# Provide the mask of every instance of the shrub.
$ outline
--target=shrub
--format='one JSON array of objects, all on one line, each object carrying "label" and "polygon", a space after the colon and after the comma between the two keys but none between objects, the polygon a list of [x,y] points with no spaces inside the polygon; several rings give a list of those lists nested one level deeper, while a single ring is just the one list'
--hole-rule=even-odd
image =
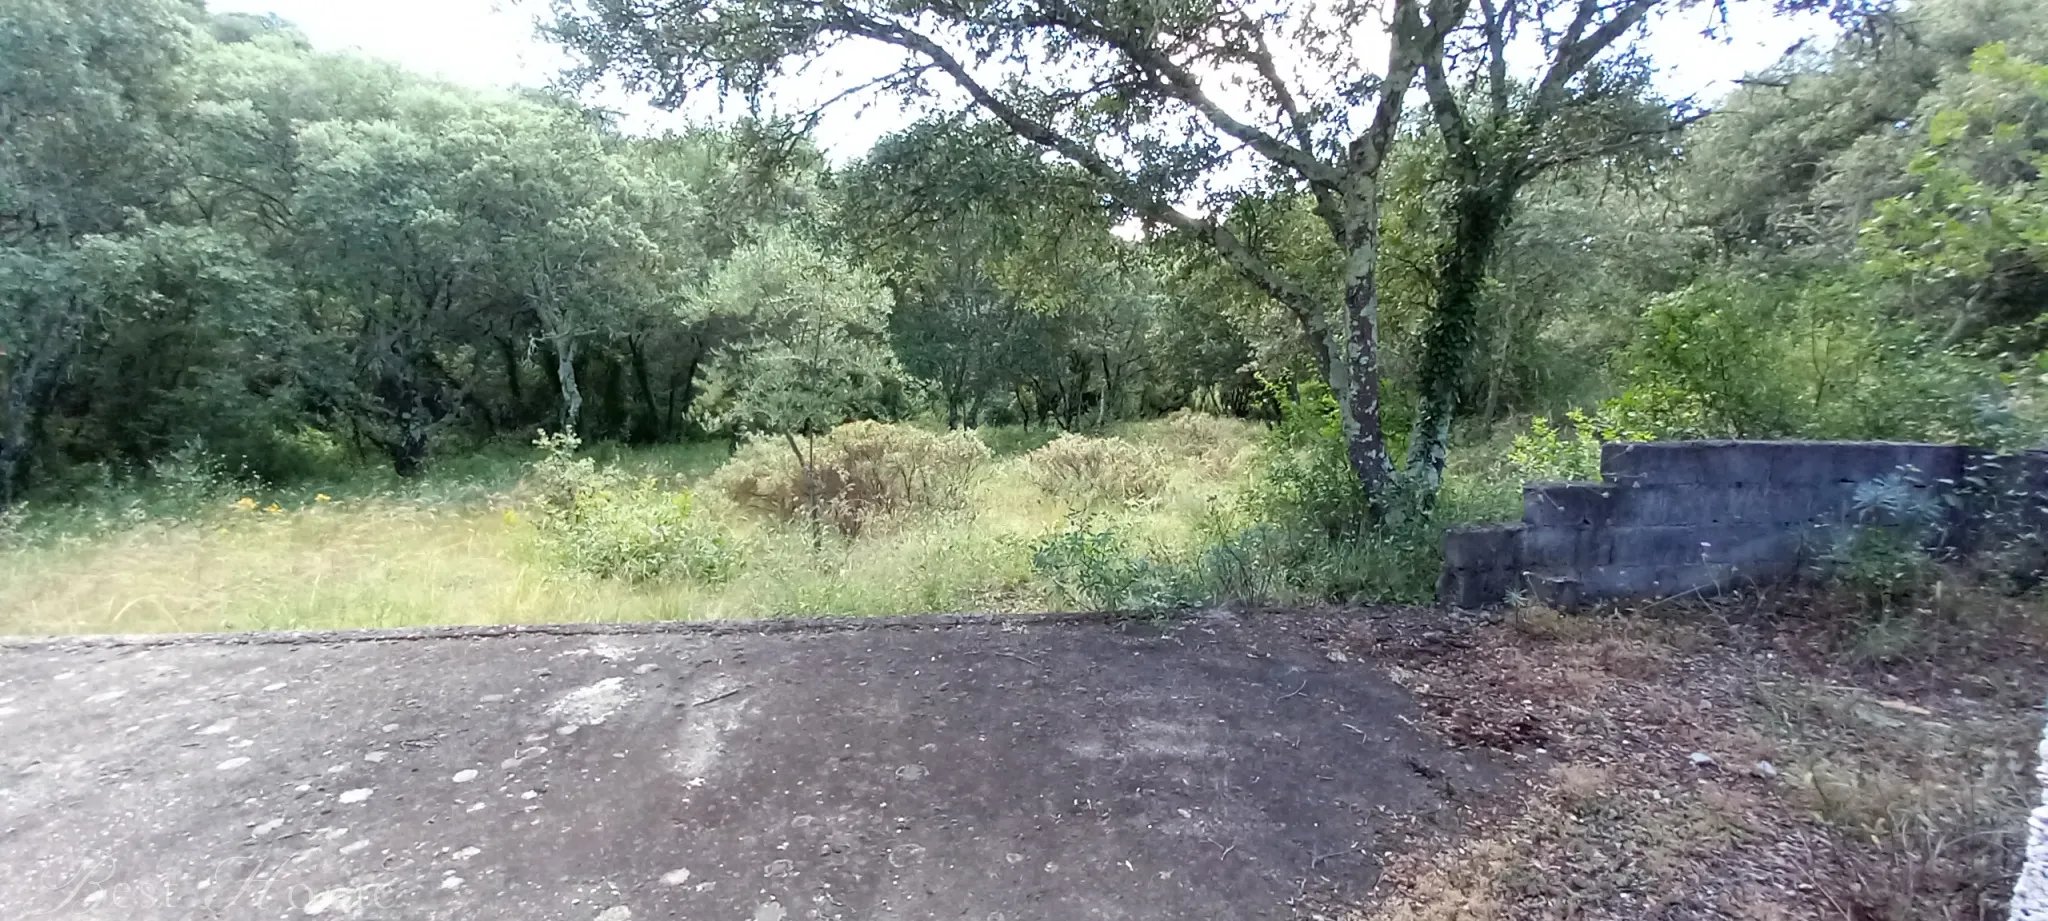
[{"label": "shrub", "polygon": [[803,520],[815,511],[843,535],[855,536],[876,525],[914,511],[951,510],[966,506],[976,475],[992,456],[986,445],[972,432],[933,433],[910,425],[860,421],[840,426],[814,443],[812,475],[807,479],[799,461],[784,443],[763,439],[750,442],[709,478],[708,484],[741,506],[764,510],[789,521]]},{"label": "shrub", "polygon": [[151,462],[149,466],[152,477],[167,497],[182,501],[203,502],[227,495],[253,491],[260,488],[262,482],[249,474],[247,469],[231,470],[227,462],[209,451],[202,440],[195,438]]},{"label": "shrub", "polygon": [[1946,517],[1946,505],[1929,497],[1906,472],[1897,472],[1858,485],[1853,496],[1854,521],[1840,536],[1823,560],[1832,576],[1873,614],[1884,617],[1930,588],[1940,575],[1929,549],[1941,541],[1940,529]]},{"label": "shrub", "polygon": [[1602,412],[1661,438],[1788,437],[1951,441],[2014,446],[2031,444],[2041,433],[2034,374],[2002,374],[1997,363],[1948,349],[1917,324],[1897,322],[1862,276],[1836,273],[1804,277],[1725,277],[1701,282],[1658,298],[1646,307],[1632,342],[1618,356],[1625,393]]},{"label": "shrub", "polygon": [[1336,402],[1323,387],[1308,387],[1297,400],[1271,387],[1282,416],[1261,447],[1253,478],[1238,512],[1251,526],[1221,533],[1203,561],[1204,579],[1218,598],[1269,601],[1341,600],[1359,602],[1425,602],[1432,597],[1441,564],[1441,537],[1445,525],[1494,516],[1519,499],[1519,490],[1475,489],[1469,478],[1448,470],[1443,488],[1430,504],[1407,492],[1388,497],[1385,519],[1375,519],[1369,499],[1350,466]]},{"label": "shrub", "polygon": [[1300,399],[1290,399],[1277,388],[1272,388],[1282,416],[1260,447],[1254,478],[1246,493],[1245,504],[1252,518],[1290,529],[1309,529],[1333,540],[1356,538],[1369,532],[1373,525],[1369,499],[1350,465],[1337,405],[1325,387],[1305,388]]},{"label": "shrub", "polygon": [[538,545],[553,561],[569,570],[600,578],[615,578],[637,583],[683,579],[720,581],[738,567],[742,554],[734,539],[692,513],[692,496],[686,491],[669,491],[653,477],[633,477],[613,466],[599,467],[592,458],[574,456],[580,442],[572,434],[542,435],[536,442],[546,455],[532,466],[530,517]]},{"label": "shrub", "polygon": [[1642,441],[1651,438],[1648,434],[1627,429],[1612,421],[1604,410],[1599,416],[1591,416],[1576,408],[1567,412],[1570,428],[1568,435],[1540,416],[1532,419],[1529,432],[1515,437],[1507,455],[1509,468],[1522,480],[1598,480],[1600,476],[1601,445],[1611,441]]},{"label": "shrub", "polygon": [[1153,497],[1164,487],[1166,476],[1159,454],[1118,438],[1100,438],[1068,433],[1025,456],[1027,477],[1041,489],[1068,502],[1083,506],[1108,502],[1136,502]]},{"label": "shrub", "polygon": [[1137,551],[1123,534],[1113,528],[1094,529],[1085,519],[1077,519],[1061,530],[1040,539],[1033,546],[1033,570],[1050,582],[1056,593],[1072,603],[1095,610],[1116,611],[1151,610],[1191,605],[1206,600],[1208,596],[1184,566]]},{"label": "shrub", "polygon": [[1246,435],[1248,426],[1243,422],[1193,410],[1181,409],[1170,413],[1164,421],[1168,450],[1211,467],[1220,468],[1234,466],[1252,445]]}]

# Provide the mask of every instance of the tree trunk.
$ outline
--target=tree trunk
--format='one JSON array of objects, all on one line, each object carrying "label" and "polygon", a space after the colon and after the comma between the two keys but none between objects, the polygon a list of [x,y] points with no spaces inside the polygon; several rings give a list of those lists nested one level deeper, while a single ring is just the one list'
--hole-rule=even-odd
[{"label": "tree trunk", "polygon": [[656,403],[646,362],[637,337],[627,337],[626,342],[635,388],[643,423],[631,426],[631,434],[635,440],[645,443],[663,440],[667,434],[661,424],[661,415]]},{"label": "tree trunk", "polygon": [[500,339],[499,343],[510,397],[515,408],[514,412],[515,418],[524,418],[526,411],[522,377],[519,368],[519,361],[516,344],[511,339]]},{"label": "tree trunk", "polygon": [[1096,426],[1099,430],[1107,425],[1110,405],[1116,394],[1116,381],[1112,371],[1111,361],[1108,352],[1104,351],[1099,357],[1099,361],[1103,375],[1101,391],[1102,396],[1097,408],[1097,419]]},{"label": "tree trunk", "polygon": [[9,371],[0,394],[5,400],[5,430],[0,432],[0,508],[19,500],[28,484],[35,443],[41,424],[56,400],[58,387],[82,339],[84,323],[76,312],[66,312],[43,325],[38,341],[14,343],[12,356],[0,349]]},{"label": "tree trunk", "polygon": [[599,371],[596,407],[589,417],[584,419],[585,424],[598,438],[617,438],[624,432],[629,415],[625,393],[626,369],[611,352],[601,350],[594,355]]},{"label": "tree trunk", "polygon": [[572,434],[577,433],[582,409],[582,397],[577,381],[575,364],[577,348],[574,336],[558,335],[552,336],[561,400],[559,422],[564,432]]},{"label": "tree trunk", "polygon": [[1375,283],[1379,240],[1377,189],[1369,188],[1353,192],[1339,238],[1346,252],[1344,275],[1342,349],[1329,349],[1340,357],[1324,366],[1331,392],[1339,402],[1341,426],[1345,437],[1347,459],[1377,519],[1387,510],[1394,468],[1386,446],[1382,425],[1379,337],[1380,296]]},{"label": "tree trunk", "polygon": [[420,371],[409,359],[396,355],[384,371],[379,388],[380,396],[392,419],[393,433],[383,445],[393,464],[394,472],[406,479],[423,472],[428,451],[430,427],[433,421],[432,407],[420,378]]},{"label": "tree trunk", "polygon": [[673,387],[668,409],[669,415],[669,431],[676,432],[675,414],[678,410],[678,401],[682,412],[687,419],[696,394],[695,385],[695,378],[705,351],[701,346],[692,355],[689,361],[680,375],[681,395],[679,402],[675,397]]},{"label": "tree trunk", "polygon": [[0,508],[4,508],[17,500],[26,485],[31,444],[31,427],[21,407],[9,406],[6,429],[0,436]]},{"label": "tree trunk", "polygon": [[1347,443],[1347,457],[1376,514],[1385,510],[1394,469],[1386,446],[1382,427],[1380,367],[1378,348],[1379,297],[1374,274],[1369,272],[1347,283],[1345,301],[1349,362],[1333,364],[1333,387],[1341,383],[1342,421]]},{"label": "tree trunk", "polygon": [[1419,400],[1407,455],[1407,475],[1423,497],[1433,497],[1440,486],[1463,377],[1470,364],[1477,339],[1483,282],[1497,241],[1510,220],[1514,189],[1510,183],[1497,181],[1487,186],[1462,190],[1453,205],[1453,233],[1438,254],[1438,281],[1436,302],[1423,337],[1419,368]]},{"label": "tree trunk", "polygon": [[819,489],[814,467],[815,455],[815,441],[806,433],[805,441],[812,449],[808,457],[800,447],[793,433],[785,432],[786,443],[799,462],[803,493],[812,527],[815,548],[823,548],[823,523],[818,493]]},{"label": "tree trunk", "polygon": [[417,419],[409,418],[402,421],[398,440],[392,451],[395,473],[403,478],[411,478],[419,475],[425,468],[428,445],[428,436],[425,424]]}]

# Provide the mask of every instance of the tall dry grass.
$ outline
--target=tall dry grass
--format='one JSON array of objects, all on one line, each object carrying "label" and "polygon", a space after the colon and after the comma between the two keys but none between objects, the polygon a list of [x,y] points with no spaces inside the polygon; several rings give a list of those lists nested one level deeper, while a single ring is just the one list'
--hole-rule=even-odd
[{"label": "tall dry grass", "polygon": [[[178,503],[142,503],[116,491],[93,510],[46,508],[0,545],[0,633],[33,634],[353,628],[469,624],[608,622],[831,614],[877,615],[937,611],[1022,611],[1055,608],[1056,600],[1031,570],[1031,542],[1065,525],[1072,508],[1032,483],[1022,456],[984,464],[963,504],[917,513],[895,527],[820,542],[806,526],[707,501],[704,508],[745,545],[745,563],[735,575],[714,586],[679,581],[640,586],[565,573],[534,550],[529,524],[505,513],[518,505],[517,464],[455,465],[460,480],[409,484],[398,494],[388,484],[328,486],[335,498],[318,502],[313,491],[254,493],[247,504],[234,492]],[[1217,419],[1201,424],[1208,451],[1165,450],[1186,439],[1163,422],[1127,426],[1118,435],[1154,450],[1164,483],[1152,498],[1110,510],[1119,524],[1161,545],[1194,541],[1202,515],[1233,498],[1243,481],[1256,426]],[[616,456],[621,467],[681,484],[702,479],[723,450],[670,450]]]}]

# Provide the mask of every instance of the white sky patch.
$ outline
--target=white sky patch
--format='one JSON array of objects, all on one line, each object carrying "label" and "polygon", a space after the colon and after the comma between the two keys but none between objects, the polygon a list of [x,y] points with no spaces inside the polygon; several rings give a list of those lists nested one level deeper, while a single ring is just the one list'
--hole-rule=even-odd
[{"label": "white sky patch", "polygon": [[[546,12],[544,3],[500,0],[213,0],[207,6],[215,12],[273,13],[299,27],[318,50],[356,51],[456,83],[483,88],[549,85],[571,60],[564,51],[535,33],[535,21]],[[1726,93],[1741,76],[1767,67],[1797,42],[1825,31],[1825,22],[1814,17],[1783,19],[1771,16],[1763,3],[1738,3],[1717,41],[1700,34],[1717,23],[1708,3],[1654,19],[1646,46],[1663,71],[1662,86],[1667,93],[1710,101]],[[885,73],[902,59],[896,50],[872,43],[846,43],[826,53],[777,85],[770,103],[782,112],[805,112],[850,87]],[[911,124],[922,111],[870,93],[852,96],[829,109],[814,132],[831,159],[842,162],[859,156],[880,137]],[[619,112],[626,130],[646,135],[729,118],[744,113],[744,103],[704,99],[676,112],[662,111],[627,93],[612,89],[595,93],[585,101]],[[1275,38],[1275,54],[1292,83],[1313,87],[1313,63]],[[1368,63],[1384,60],[1384,42],[1368,25],[1358,32],[1355,55]],[[1221,74],[1212,90],[1221,104],[1243,114],[1248,96],[1228,85],[1233,74]]]}]

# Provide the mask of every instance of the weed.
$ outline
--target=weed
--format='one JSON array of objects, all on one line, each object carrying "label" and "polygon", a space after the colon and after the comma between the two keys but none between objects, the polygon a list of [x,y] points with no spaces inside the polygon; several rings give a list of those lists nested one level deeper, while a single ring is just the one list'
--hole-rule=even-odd
[{"label": "weed", "polygon": [[864,421],[844,424],[818,441],[808,476],[796,457],[779,442],[758,440],[747,444],[706,482],[742,507],[766,510],[784,520],[795,521],[816,513],[849,538],[912,513],[952,512],[965,506],[977,475],[992,455],[974,432],[933,433],[909,425]]},{"label": "weed", "polygon": [[2034,735],[2034,720],[1936,714],[1911,702],[1876,697],[1849,688],[1816,684],[1776,688],[1759,695],[1782,737],[1793,787],[1814,815],[1857,844],[1852,865],[1855,877],[1834,895],[1864,917],[1894,921],[1924,918],[2002,916],[2004,895],[2024,852],[2024,817],[2035,789],[2025,743]]},{"label": "weed", "polygon": [[743,558],[742,548],[725,531],[692,515],[691,493],[665,489],[653,477],[634,477],[613,466],[599,467],[592,458],[574,456],[580,442],[572,434],[543,435],[535,442],[546,454],[532,467],[535,493],[530,512],[535,538],[546,556],[570,571],[601,578],[616,578],[635,583],[680,579],[714,582],[729,576]]},{"label": "weed", "polygon": [[1063,529],[1038,540],[1032,547],[1033,570],[1049,580],[1060,595],[1087,608],[1110,611],[1152,610],[1189,605],[1205,600],[1206,594],[1185,566],[1174,560],[1158,558],[1133,550],[1125,536],[1112,528],[1095,528],[1083,517]]},{"label": "weed", "polygon": [[1516,606],[1508,612],[1506,623],[1519,635],[1535,640],[1547,642],[1582,642],[1599,635],[1603,627],[1593,617],[1565,614],[1549,607],[1537,604]]},{"label": "weed", "polygon": [[1027,473],[1032,482],[1048,493],[1078,507],[1136,502],[1155,497],[1166,483],[1163,460],[1157,452],[1116,437],[1100,438],[1068,433],[1025,456]]},{"label": "weed", "polygon": [[[701,619],[799,614],[891,614],[967,610],[1026,612],[1088,605],[1061,592],[1032,568],[1033,543],[1065,526],[1070,509],[1031,483],[1022,457],[979,464],[946,509],[921,505],[851,537],[831,535],[821,545],[802,522],[742,510],[702,477],[730,457],[726,443],[642,448],[599,444],[582,455],[632,490],[652,476],[656,501],[691,490],[686,521],[724,533],[743,557],[744,572],[712,582],[680,576],[641,581],[588,577],[546,547],[534,527],[543,488],[532,470],[537,457],[532,446],[498,445],[475,457],[448,456],[424,477],[401,481],[383,469],[361,469],[341,478],[231,492],[197,503],[173,501],[153,477],[108,479],[89,493],[41,494],[10,509],[0,560],[0,633],[126,632]],[[1106,510],[1131,545],[1145,547],[1154,560],[1192,561],[1210,511],[1232,505],[1246,471],[1161,452],[1163,486],[1150,502]],[[1128,426],[1122,435],[1138,444],[1160,444],[1172,437],[1157,422]],[[672,514],[658,502],[632,507]],[[1251,427],[1239,426],[1241,453]]]}]

